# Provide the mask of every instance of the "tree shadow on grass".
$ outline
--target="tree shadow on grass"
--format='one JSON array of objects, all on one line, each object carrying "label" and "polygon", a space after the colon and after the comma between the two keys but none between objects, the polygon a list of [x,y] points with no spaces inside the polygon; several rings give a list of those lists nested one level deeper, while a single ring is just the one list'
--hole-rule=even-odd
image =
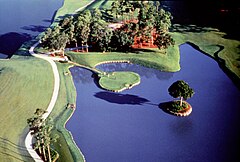
[{"label": "tree shadow on grass", "polygon": [[[75,15],[73,14],[66,14],[62,16],[58,16],[57,18],[53,18],[52,23],[53,21],[56,22],[60,22],[64,20],[64,18],[69,17]],[[53,17],[55,17],[54,15]]]},{"label": "tree shadow on grass", "polygon": [[150,101],[144,98],[134,95],[127,94],[123,94],[108,92],[99,92],[93,95],[95,96],[95,97],[106,101],[112,103],[120,104],[137,105],[143,105],[145,103],[151,102]]},{"label": "tree shadow on grass", "polygon": [[174,24],[170,30],[172,32],[178,32],[182,33],[191,32],[195,32],[199,33],[206,32],[214,31],[218,31],[218,29],[216,29],[208,27],[203,27],[195,25],[189,24]]},{"label": "tree shadow on grass", "polygon": [[154,53],[158,52],[154,49],[142,48],[131,48],[129,52],[131,52],[139,54],[146,52]]},{"label": "tree shadow on grass", "polygon": [[104,0],[101,4],[99,8],[102,9],[103,9],[104,5],[108,2],[108,0]]}]

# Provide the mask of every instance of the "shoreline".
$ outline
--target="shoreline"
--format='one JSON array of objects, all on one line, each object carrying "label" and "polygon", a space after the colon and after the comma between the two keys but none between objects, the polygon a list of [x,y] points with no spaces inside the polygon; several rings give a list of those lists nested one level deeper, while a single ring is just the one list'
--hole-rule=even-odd
[{"label": "shoreline", "polygon": [[204,49],[201,49],[198,45],[191,41],[187,42],[184,42],[187,44],[188,44],[198,51],[199,51],[205,55],[216,61],[220,68],[230,79],[236,87],[240,90],[240,77],[233,71],[228,68],[227,68],[226,64],[226,60],[221,58],[219,55],[219,54],[223,49],[224,51],[224,46],[218,45],[220,48],[217,52],[214,53],[214,56],[213,56],[210,54],[204,51]]},{"label": "shoreline", "polygon": [[188,105],[188,107],[183,109],[184,110],[180,110],[176,112],[175,111],[171,111],[171,106],[170,104],[176,101],[180,101],[181,100],[177,100],[173,101],[165,102],[159,104],[159,108],[163,110],[165,112],[169,114],[181,117],[185,117],[189,116],[192,112],[192,107],[188,102],[184,101],[183,102]]},{"label": "shoreline", "polygon": [[[53,109],[57,101],[58,96],[58,92],[60,88],[60,74],[61,75],[63,75],[58,72],[58,69],[56,64],[51,58],[47,58],[34,53],[34,48],[38,45],[39,41],[38,38],[43,34],[41,33],[40,33],[33,39],[29,41],[32,42],[32,41],[35,43],[31,43],[29,50],[27,51],[33,56],[45,60],[51,64],[53,70],[55,81],[54,85],[54,89],[53,94],[48,107],[47,109],[47,113],[42,117],[45,119],[49,116]],[[66,134],[61,131],[61,128],[56,130],[60,131],[63,136],[65,141],[68,145],[68,147],[74,160],[78,159],[79,161],[78,154],[82,157],[83,161],[86,162],[86,160],[83,154],[80,149],[76,144],[70,131],[67,130],[65,126],[68,121],[71,117],[73,115],[74,111],[67,117],[68,118],[64,121],[64,125],[62,126],[63,130],[67,132],[70,136],[71,137],[70,140],[73,144],[74,143],[73,149],[71,146],[67,141],[68,141],[68,137],[66,137]],[[32,147],[32,142],[33,138],[30,134],[30,131],[28,131],[27,137],[26,137],[24,142],[28,152],[33,159],[34,161],[38,161],[41,162],[42,160],[36,152]],[[86,5],[81,7],[81,9],[83,9],[95,1],[96,0],[92,0],[91,2]],[[55,16],[51,25],[50,23],[50,26],[54,25],[55,20]],[[56,15],[58,11],[64,7],[63,5],[62,7],[57,10],[56,11]],[[79,151],[74,151],[74,149],[75,148]],[[67,0],[64,0],[63,3],[64,5],[64,2]],[[59,82],[59,83],[56,84],[56,82]],[[56,122],[55,127],[57,124]],[[74,11],[73,15],[75,13]],[[56,72],[57,70],[57,74]]]},{"label": "shoreline", "polygon": [[[72,113],[66,121],[64,125],[64,129],[66,129],[66,131],[67,131],[71,134],[65,127],[65,126],[68,121],[68,119],[69,121],[72,115],[73,115],[74,111]],[[102,63],[102,62],[96,65],[96,66],[101,64],[107,63],[105,64],[109,63],[113,63],[116,61],[108,61],[104,62]],[[72,136],[71,137],[73,142],[75,143],[75,142]],[[119,63],[125,63],[121,61],[118,61],[120,62],[116,62]],[[128,62],[124,62],[127,63],[132,63],[130,61],[126,61]],[[218,62],[215,58],[214,60],[217,62]],[[85,160],[84,156],[82,153],[84,160]],[[80,150],[78,146],[77,148]],[[225,67],[226,69],[228,68],[226,67]],[[75,87],[74,83],[73,84]],[[198,45],[197,47],[199,47]],[[208,56],[210,56],[209,54]]]}]

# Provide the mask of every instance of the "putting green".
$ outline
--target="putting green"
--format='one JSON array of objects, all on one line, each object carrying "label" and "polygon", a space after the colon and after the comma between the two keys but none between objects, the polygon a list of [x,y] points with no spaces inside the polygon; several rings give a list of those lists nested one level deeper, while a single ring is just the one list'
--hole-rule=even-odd
[{"label": "putting green", "polygon": [[99,81],[99,85],[104,89],[115,92],[120,92],[126,89],[129,89],[136,85],[138,85],[140,82],[140,78],[139,74],[133,72],[123,71],[125,72],[120,72],[104,73],[99,75],[100,79]]}]

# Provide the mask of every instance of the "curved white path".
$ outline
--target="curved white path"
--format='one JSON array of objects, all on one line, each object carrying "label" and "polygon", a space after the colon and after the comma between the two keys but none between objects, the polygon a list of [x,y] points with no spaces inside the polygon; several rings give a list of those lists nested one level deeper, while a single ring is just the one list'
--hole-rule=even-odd
[{"label": "curved white path", "polygon": [[[55,63],[51,58],[44,55],[39,55],[34,53],[34,49],[39,43],[40,42],[37,42],[29,49],[29,53],[34,56],[45,60],[48,61],[51,65],[53,71],[54,77],[54,88],[51,100],[46,111],[47,111],[43,116],[44,121],[49,115],[53,109],[55,104],[57,100],[60,84],[59,72],[58,71],[57,67]],[[39,156],[35,151],[32,146],[33,135],[32,137],[31,132],[29,132],[26,137],[25,140],[25,145],[29,153],[33,159],[37,162],[43,162],[42,160]]]},{"label": "curved white path", "polygon": [[81,7],[74,11],[75,13],[87,7],[92,4],[95,0],[90,1],[88,4],[84,5],[86,6]]},{"label": "curved white path", "polygon": [[[44,54],[46,55],[38,54],[34,53],[34,48],[41,42],[39,41],[33,45],[29,50],[29,53],[33,56],[43,59],[49,62],[52,68],[54,76],[54,88],[51,100],[46,111],[47,111],[43,116],[44,121],[49,115],[53,109],[57,100],[58,95],[59,91],[60,83],[59,73],[57,67],[57,66],[53,60],[66,60],[64,59],[57,59],[52,57],[48,57],[48,55]],[[25,145],[27,149],[28,152],[34,160],[36,162],[43,162],[43,161],[35,151],[32,146],[32,143],[33,137],[31,134],[31,132],[29,132],[26,137],[25,140]],[[93,3],[96,0],[93,0],[89,2],[89,3],[82,7],[76,10],[75,9],[75,13],[79,11]]]}]

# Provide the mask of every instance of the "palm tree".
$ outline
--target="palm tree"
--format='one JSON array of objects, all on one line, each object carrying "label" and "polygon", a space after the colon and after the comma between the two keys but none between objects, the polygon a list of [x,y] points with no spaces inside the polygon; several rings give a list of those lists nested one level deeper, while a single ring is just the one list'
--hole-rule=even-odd
[{"label": "palm tree", "polygon": [[50,125],[44,125],[43,129],[43,133],[44,143],[43,144],[45,148],[46,146],[48,153],[48,160],[51,162],[52,161],[51,156],[50,144],[51,140],[50,135],[52,128],[52,126]]},{"label": "palm tree", "polygon": [[36,110],[33,117],[32,117],[28,119],[27,120],[28,125],[32,135],[33,135],[36,140],[36,143],[34,145],[34,149],[38,149],[39,151],[40,156],[42,153],[41,148],[42,150],[41,139],[39,135],[41,127],[41,125],[43,121],[42,115],[46,112],[45,110],[41,109],[36,109]]},{"label": "palm tree", "polygon": [[43,157],[44,161],[47,161],[46,150],[47,148],[48,154],[48,160],[51,162],[50,145],[51,140],[50,135],[51,131],[53,127],[50,123],[49,125],[49,121],[43,120],[43,116],[46,111],[42,109],[37,109],[32,118],[27,119],[27,122],[32,132],[31,134],[33,135],[36,141],[34,145],[34,149],[38,149],[39,150],[39,154],[42,155],[43,153]]}]

